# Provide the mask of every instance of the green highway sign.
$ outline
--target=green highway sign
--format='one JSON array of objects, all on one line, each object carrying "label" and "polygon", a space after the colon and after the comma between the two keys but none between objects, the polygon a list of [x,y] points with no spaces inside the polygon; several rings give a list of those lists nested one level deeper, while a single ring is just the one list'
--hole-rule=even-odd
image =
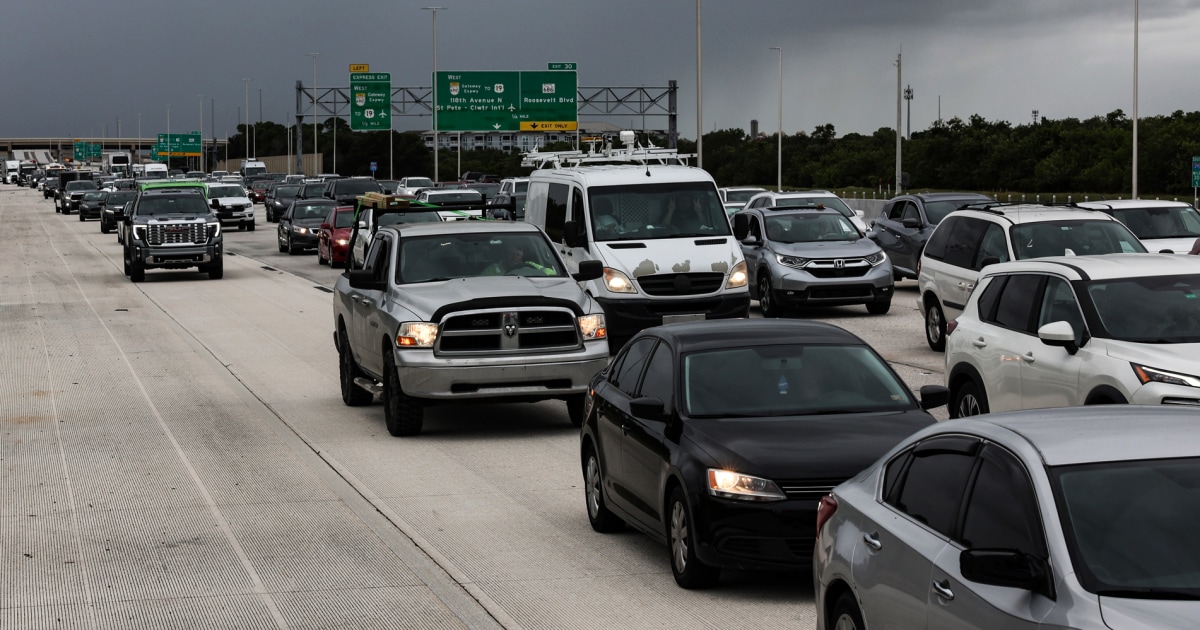
[{"label": "green highway sign", "polygon": [[95,158],[100,158],[102,155],[102,143],[91,143],[83,141],[75,141],[73,148],[73,153],[74,159],[78,161],[83,160],[89,160]]},{"label": "green highway sign", "polygon": [[1192,159],[1192,186],[1195,188],[1200,188],[1200,156],[1194,156]]},{"label": "green highway sign", "polygon": [[355,131],[391,130],[391,73],[350,72],[350,127]]},{"label": "green highway sign", "polygon": [[159,152],[165,157],[201,157],[201,137],[199,131],[185,134],[158,134],[158,142]]},{"label": "green highway sign", "polygon": [[573,71],[438,71],[434,78],[437,107],[437,130],[442,131],[577,131],[577,74]]},{"label": "green highway sign", "polygon": [[571,62],[549,62],[547,68],[549,71],[573,71],[578,70],[577,63]]}]

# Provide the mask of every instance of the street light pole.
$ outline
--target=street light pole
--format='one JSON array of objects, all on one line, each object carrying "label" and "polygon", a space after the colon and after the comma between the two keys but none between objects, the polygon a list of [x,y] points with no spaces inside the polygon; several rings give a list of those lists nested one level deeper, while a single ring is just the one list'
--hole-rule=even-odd
[{"label": "street light pole", "polygon": [[701,0],[696,0],[696,47],[697,69],[697,139],[696,143],[697,163],[697,168],[703,168],[702,138],[703,134],[702,117],[702,77],[701,34]]},{"label": "street light pole", "polygon": [[895,194],[899,194],[901,190],[902,170],[902,158],[901,147],[902,135],[901,120],[902,108],[902,92],[901,88],[902,80],[902,54],[898,54],[895,64],[897,68],[897,92],[896,153],[895,180],[894,188]]},{"label": "street light pole", "polygon": [[137,113],[138,127],[138,131],[137,152],[138,158],[140,161],[140,154],[141,132],[141,113]]},{"label": "street light pole", "polygon": [[207,172],[206,154],[205,149],[203,123],[203,101],[204,95],[198,95],[199,103],[199,108],[200,122],[199,131],[201,142],[201,154],[199,162],[200,166],[198,170]]},{"label": "street light pole", "polygon": [[777,149],[777,191],[782,192],[782,121],[783,87],[782,56],[782,47],[771,47],[772,50],[778,51],[779,57],[779,86],[778,109],[778,126]]},{"label": "street light pole", "polygon": [[439,182],[438,145],[439,144],[438,121],[437,82],[436,83],[437,67],[437,11],[446,9],[446,7],[423,7],[422,10],[431,10],[432,18],[433,69],[432,93],[433,95],[433,120],[434,142],[434,180],[436,186]]},{"label": "street light pole", "polygon": [[911,101],[913,98],[914,94],[911,86],[906,86],[904,93],[904,98],[907,102],[907,129],[906,138],[911,140]]},{"label": "street light pole", "polygon": [[248,97],[248,86],[249,78],[243,78],[245,90],[245,103],[246,107],[245,111],[244,126],[245,152],[245,158],[248,159],[251,157],[250,146],[250,131],[249,120]]},{"label": "street light pole", "polygon": [[317,56],[321,53],[307,53],[313,57],[313,87],[312,98],[313,120],[313,162],[311,175],[317,175],[317,157],[318,153],[317,144],[318,140],[317,127]]},{"label": "street light pole", "polygon": [[1133,68],[1133,91],[1132,114],[1132,170],[1131,199],[1138,199],[1138,34],[1139,28],[1138,21],[1138,0],[1134,0],[1134,45]]},{"label": "street light pole", "polygon": [[166,117],[167,139],[167,155],[166,162],[168,169],[168,176],[169,174],[171,153],[172,155],[171,146],[170,121],[170,113],[172,105],[168,104],[166,107]]}]

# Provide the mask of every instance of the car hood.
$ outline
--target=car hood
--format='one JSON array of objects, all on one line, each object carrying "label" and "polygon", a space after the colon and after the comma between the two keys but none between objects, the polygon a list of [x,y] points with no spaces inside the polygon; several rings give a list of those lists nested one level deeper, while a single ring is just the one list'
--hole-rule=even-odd
[{"label": "car hood", "polygon": [[1196,240],[1196,237],[1180,237],[1176,238],[1141,239],[1142,244],[1151,252],[1160,252],[1163,250],[1171,250],[1173,253],[1186,255],[1190,252]]},{"label": "car hood", "polygon": [[920,409],[899,411],[769,418],[705,419],[688,419],[684,435],[712,458],[707,464],[733,468],[753,475],[776,479],[812,478],[845,480],[859,473],[909,435],[936,422],[931,415]]},{"label": "car hood", "polygon": [[795,243],[772,243],[771,248],[778,254],[808,258],[855,258],[868,256],[881,251],[876,243],[866,238],[861,238],[854,241],[830,241]]},{"label": "car hood", "polygon": [[462,304],[462,308],[473,308],[467,303],[475,301],[479,308],[493,308],[500,305],[523,306],[539,301],[528,298],[536,298],[573,304],[579,313],[587,313],[591,311],[589,300],[572,277],[561,277],[482,276],[402,285],[403,305],[422,320],[429,321],[438,310],[449,305]]},{"label": "car hood", "polygon": [[[612,263],[607,266],[629,271],[634,278],[661,273],[686,273],[717,272],[728,274],[735,265],[744,259],[732,236],[714,236],[597,243],[598,247],[603,248],[605,258]],[[715,241],[725,240],[722,244],[697,245],[698,242]],[[624,247],[636,244],[645,247]]]},{"label": "car hood", "polygon": [[240,205],[246,205],[251,203],[248,197],[219,197],[215,198],[209,198],[209,204],[214,200],[219,202],[221,206]]},{"label": "car hood", "polygon": [[1108,597],[1101,596],[1099,599],[1101,611],[1105,625],[1114,630],[1160,630],[1168,628],[1195,628],[1196,619],[1200,617],[1200,601],[1154,600]]},{"label": "car hood", "polygon": [[1200,376],[1200,343],[1162,344],[1139,343],[1106,339],[1107,354],[1116,359],[1166,370]]}]

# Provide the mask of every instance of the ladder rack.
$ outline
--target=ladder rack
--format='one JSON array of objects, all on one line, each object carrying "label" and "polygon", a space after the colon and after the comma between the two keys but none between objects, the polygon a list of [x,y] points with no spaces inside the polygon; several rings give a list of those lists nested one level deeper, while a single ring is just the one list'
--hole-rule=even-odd
[{"label": "ladder rack", "polygon": [[633,132],[621,132],[621,140],[627,145],[633,145],[629,148],[612,148],[612,137],[606,135],[603,140],[603,147],[598,149],[596,141],[589,142],[589,149],[585,151],[580,150],[541,152],[536,150],[523,154],[521,166],[539,168],[554,168],[571,167],[587,164],[636,164],[687,165],[687,160],[696,157],[696,154],[680,154],[677,150],[657,147],[651,143],[644,147],[635,141]]}]

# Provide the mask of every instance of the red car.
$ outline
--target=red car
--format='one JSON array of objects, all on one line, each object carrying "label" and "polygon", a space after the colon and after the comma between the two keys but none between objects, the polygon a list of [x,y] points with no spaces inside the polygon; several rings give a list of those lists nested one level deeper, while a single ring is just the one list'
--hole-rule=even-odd
[{"label": "red car", "polygon": [[346,257],[355,214],[355,208],[348,206],[332,208],[329,215],[320,226],[318,234],[318,264],[330,263],[330,266],[344,264]]},{"label": "red car", "polygon": [[248,192],[249,197],[253,203],[262,203],[264,202],[267,191],[275,182],[271,180],[259,180],[252,183]]}]

